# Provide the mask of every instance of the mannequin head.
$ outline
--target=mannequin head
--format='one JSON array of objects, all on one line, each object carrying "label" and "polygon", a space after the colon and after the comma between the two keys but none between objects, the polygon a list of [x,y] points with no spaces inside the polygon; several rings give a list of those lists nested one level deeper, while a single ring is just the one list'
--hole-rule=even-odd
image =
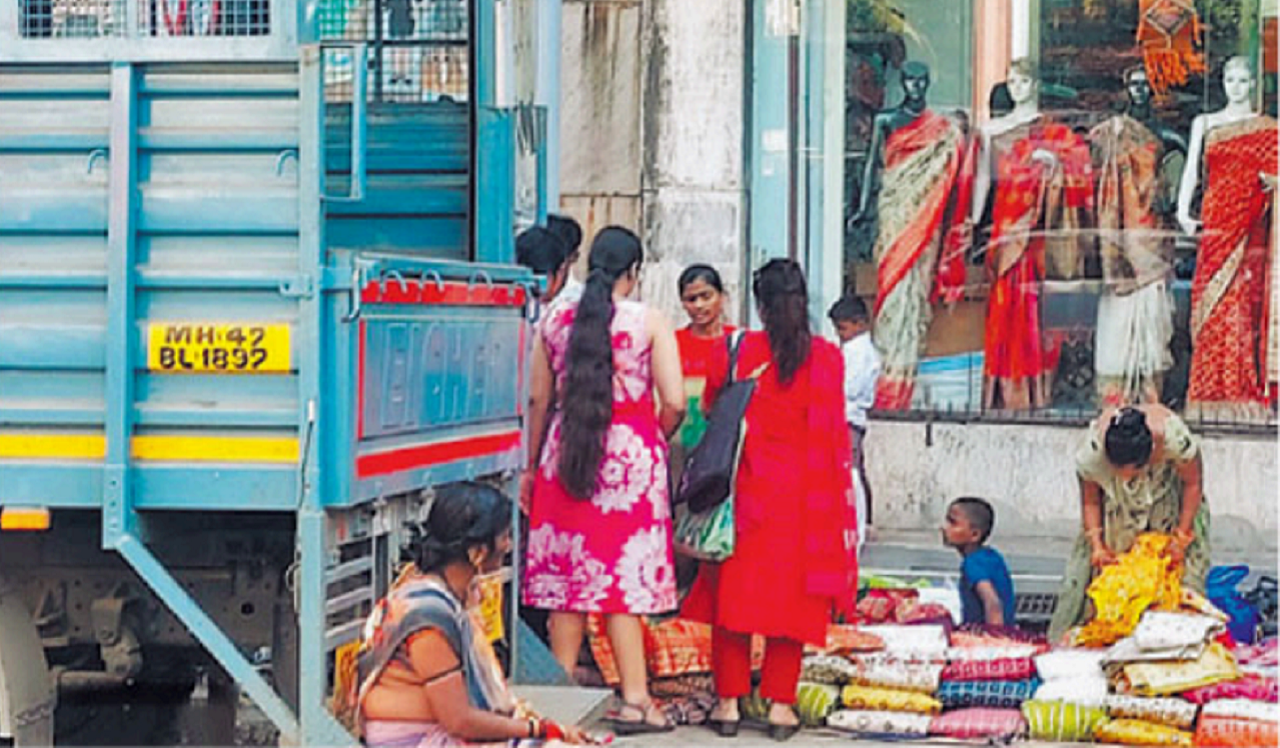
[{"label": "mannequin head", "polygon": [[1223,71],[1223,87],[1228,103],[1237,105],[1249,103],[1254,85],[1253,71],[1248,59],[1242,56],[1234,56],[1225,63]]},{"label": "mannequin head", "polygon": [[1145,68],[1139,67],[1133,67],[1126,71],[1124,77],[1125,86],[1130,105],[1137,108],[1144,108],[1149,105],[1152,97],[1152,91]]},{"label": "mannequin head", "polygon": [[1038,72],[1033,62],[1027,58],[1019,58],[1010,64],[1006,82],[1009,95],[1016,107],[1023,106],[1036,103],[1039,91]]},{"label": "mannequin head", "polygon": [[901,80],[906,103],[910,105],[923,105],[930,83],[930,72],[928,67],[923,63],[916,61],[909,61],[903,65],[901,72]]}]

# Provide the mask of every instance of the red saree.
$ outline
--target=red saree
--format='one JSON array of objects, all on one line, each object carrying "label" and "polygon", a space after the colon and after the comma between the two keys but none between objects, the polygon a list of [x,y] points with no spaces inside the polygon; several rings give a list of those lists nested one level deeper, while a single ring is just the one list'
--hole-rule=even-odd
[{"label": "red saree", "polygon": [[[842,390],[843,359],[832,343],[815,338],[808,361],[801,366],[792,382],[782,386],[772,365],[763,372],[746,414],[747,427],[735,490],[737,539],[734,556],[720,564],[703,564],[681,615],[734,631],[823,644],[833,608],[851,613],[856,591],[855,524],[850,441],[844,417]],[[766,334],[754,332],[745,334],[740,349],[739,373],[753,371],[772,359]],[[708,380],[708,397],[726,381],[726,361],[713,370]]]},{"label": "red saree", "polygon": [[1193,344],[1188,406],[1194,408],[1262,403],[1266,396],[1266,318],[1269,247],[1270,198],[1259,174],[1275,174],[1277,167],[1277,121],[1267,116],[1257,116],[1211,129],[1205,136],[1205,184],[1202,205],[1203,233],[1193,285],[1191,325]]},{"label": "red saree", "polygon": [[954,193],[963,153],[963,137],[958,126],[950,119],[927,110],[914,121],[892,132],[885,143],[883,175],[878,200],[878,234],[875,252],[878,272],[874,336],[883,360],[883,372],[877,384],[874,408],[903,409],[909,407],[930,317],[930,292],[948,208],[954,206]]},{"label": "red saree", "polygon": [[[984,351],[984,374],[987,379],[985,406],[994,407],[997,384],[1006,406],[1048,405],[1047,376],[1055,364],[1041,324],[1040,305],[1041,285],[1049,268],[1060,277],[1074,277],[1083,261],[1080,246],[1083,217],[1093,204],[1091,156],[1087,144],[1068,127],[1041,119],[994,137],[996,180],[992,232],[987,254],[987,269],[992,280],[988,304]],[[1030,394],[1030,403],[1009,403],[1010,391],[1024,391]],[[1041,150],[1055,156],[1052,166],[1033,156]]]}]

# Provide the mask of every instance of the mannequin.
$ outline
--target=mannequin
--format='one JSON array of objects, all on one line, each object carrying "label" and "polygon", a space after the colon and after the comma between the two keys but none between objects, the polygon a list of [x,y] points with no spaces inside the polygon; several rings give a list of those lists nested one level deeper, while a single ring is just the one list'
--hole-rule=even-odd
[{"label": "mannequin", "polygon": [[931,315],[930,299],[940,247],[955,200],[955,189],[964,151],[964,136],[955,122],[928,109],[925,100],[931,77],[927,65],[910,61],[902,67],[903,103],[876,115],[860,204],[852,220],[856,223],[866,216],[872,193],[877,194],[878,231],[874,254],[877,267],[877,293],[874,310],[873,340],[883,359],[884,370],[877,384],[875,407],[883,409],[909,409]]},{"label": "mannequin", "polygon": [[[1273,236],[1268,228],[1272,218],[1267,183],[1277,172],[1277,121],[1254,111],[1252,101],[1255,82],[1251,65],[1245,57],[1232,57],[1223,68],[1223,88],[1228,102],[1222,110],[1197,116],[1193,122],[1187,160],[1178,194],[1177,221],[1189,236],[1204,226],[1192,290],[1191,328],[1193,348],[1187,410],[1200,416],[1264,418],[1269,376],[1267,371],[1269,284]],[[1203,171],[1202,224],[1191,216],[1191,205]]]},{"label": "mannequin", "polygon": [[1156,122],[1150,110],[1151,90],[1145,70],[1136,67],[1124,74],[1129,103],[1125,113],[1108,119],[1092,129],[1089,135],[1097,181],[1097,219],[1104,285],[1098,308],[1095,363],[1099,397],[1104,406],[1158,402],[1162,377],[1172,364],[1169,344],[1173,334],[1173,303],[1168,291],[1170,243],[1163,232],[1161,168],[1171,148],[1185,152],[1185,143],[1176,132]]},{"label": "mannequin", "polygon": [[984,353],[983,408],[1026,409],[1048,406],[1054,363],[1053,347],[1041,326],[1040,295],[1045,274],[1071,278],[1079,273],[1083,262],[1080,227],[1092,203],[1092,181],[1089,149],[1082,139],[1068,128],[1041,115],[1038,104],[1039,85],[1036,70],[1027,59],[1012,62],[1006,85],[1014,106],[1011,112],[988,122],[980,128],[971,213],[973,226],[981,220],[989,197],[992,201],[992,226],[985,259],[991,284],[988,300]]}]

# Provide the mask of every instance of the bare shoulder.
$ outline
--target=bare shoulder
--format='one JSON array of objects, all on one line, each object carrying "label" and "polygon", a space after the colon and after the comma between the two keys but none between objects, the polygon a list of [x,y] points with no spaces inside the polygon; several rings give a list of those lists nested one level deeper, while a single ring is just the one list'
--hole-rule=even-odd
[{"label": "bare shoulder", "polygon": [[642,305],[644,311],[645,327],[651,336],[670,332],[673,334],[671,325],[665,314],[653,307],[646,305]]}]

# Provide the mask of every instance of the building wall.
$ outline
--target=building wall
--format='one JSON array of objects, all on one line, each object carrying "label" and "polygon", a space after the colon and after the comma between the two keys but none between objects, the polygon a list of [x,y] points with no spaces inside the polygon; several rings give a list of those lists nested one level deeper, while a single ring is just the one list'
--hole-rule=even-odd
[{"label": "building wall", "polygon": [[736,300],[741,268],[745,196],[743,173],[745,5],[741,0],[566,0],[563,5],[561,84],[561,209],[582,223],[586,243],[597,229],[614,222],[640,232],[648,253],[642,283],[644,297],[682,323],[675,286],[677,274],[691,262],[709,262],[720,269]]},{"label": "building wall", "polygon": [[[1040,537],[1058,550],[1080,530],[1080,500],[1073,459],[1085,429],[1050,426],[873,421],[867,438],[867,469],[874,494],[874,525],[889,531],[922,531],[938,527],[948,501],[960,495],[980,496],[992,502],[997,514],[996,542]],[[1243,559],[1269,558],[1273,567],[1277,550],[1277,443],[1274,437],[1209,435],[1202,437],[1205,496],[1211,511],[1211,536],[1214,564]]]}]

